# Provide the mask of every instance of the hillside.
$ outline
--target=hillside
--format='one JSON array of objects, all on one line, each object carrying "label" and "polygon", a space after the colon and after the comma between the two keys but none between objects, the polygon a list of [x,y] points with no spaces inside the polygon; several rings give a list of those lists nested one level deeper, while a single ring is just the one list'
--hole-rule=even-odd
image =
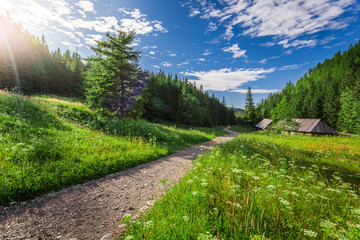
[{"label": "hillside", "polygon": [[350,45],[347,51],[342,52],[337,52],[332,59],[327,59],[322,63],[311,69],[293,85],[290,81],[280,93],[271,94],[257,106],[257,110],[259,118],[271,118],[276,121],[286,118],[320,118],[326,122],[329,126],[339,131],[355,133],[360,133],[360,41],[354,45]]},{"label": "hillside", "polygon": [[81,103],[70,98],[62,99],[55,97],[28,97],[0,92],[0,205],[6,205],[13,201],[19,201],[35,197],[46,192],[57,190],[67,186],[102,177],[108,174],[129,168],[167,155],[192,144],[209,140],[225,133],[219,128],[208,129],[204,128],[195,129],[182,129],[165,125],[151,123],[141,120],[121,120],[115,117],[104,117],[94,112]]}]

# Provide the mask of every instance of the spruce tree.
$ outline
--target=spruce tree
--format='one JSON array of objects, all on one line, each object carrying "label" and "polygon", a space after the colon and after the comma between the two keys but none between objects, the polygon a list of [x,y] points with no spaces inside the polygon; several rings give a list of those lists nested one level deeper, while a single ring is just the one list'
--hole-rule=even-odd
[{"label": "spruce tree", "polygon": [[147,78],[147,74],[140,71],[138,67],[138,61],[140,56],[140,52],[132,49],[131,45],[135,36],[134,32],[128,33],[118,31],[118,35],[112,35],[106,32],[106,40],[98,42],[96,47],[90,47],[97,55],[88,59],[89,68],[86,74],[86,98],[92,108],[104,113],[111,114],[115,114],[120,117],[123,118],[141,92]]},{"label": "spruce tree", "polygon": [[246,98],[245,108],[244,117],[247,124],[252,125],[256,122],[256,114],[255,107],[251,91],[251,89],[249,86]]}]

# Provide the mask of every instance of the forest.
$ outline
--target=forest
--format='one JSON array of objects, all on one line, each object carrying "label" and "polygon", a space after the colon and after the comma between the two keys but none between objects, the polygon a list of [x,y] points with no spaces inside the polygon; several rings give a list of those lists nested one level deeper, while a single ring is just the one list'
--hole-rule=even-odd
[{"label": "forest", "polygon": [[[207,126],[224,125],[235,123],[234,109],[226,106],[225,99],[220,100],[213,95],[203,91],[202,86],[197,86],[186,79],[180,79],[176,76],[167,75],[161,70],[157,73],[151,73],[140,68],[138,62],[142,53],[130,47],[123,45],[125,40],[130,45],[134,38],[134,33],[127,34],[120,32],[118,36],[107,34],[107,40],[99,42],[97,47],[92,47],[95,56],[84,59],[76,52],[72,53],[68,50],[63,53],[58,49],[50,51],[44,36],[40,38],[32,35],[17,24],[12,23],[8,17],[0,17],[1,25],[6,27],[1,31],[0,46],[0,89],[27,95],[36,95],[51,94],[68,97],[75,97],[85,100],[91,108],[105,115],[116,115],[121,118],[141,118],[156,122],[170,122],[195,126]],[[113,53],[121,53],[122,48],[127,55],[122,62],[115,58],[110,60]],[[108,78],[109,69],[116,69],[113,78]],[[111,53],[105,50],[109,45],[113,52]],[[103,75],[98,74],[101,67]],[[11,36],[11,39],[7,39],[3,36]]]},{"label": "forest", "polygon": [[311,69],[295,83],[288,82],[284,89],[277,93],[271,94],[256,106],[256,111],[258,119],[267,118],[277,121],[292,118],[319,118],[326,122],[333,129],[344,132],[353,133],[360,133],[360,42],[349,46],[348,50],[341,53],[340,51],[335,54],[332,59],[327,59],[322,63]]}]

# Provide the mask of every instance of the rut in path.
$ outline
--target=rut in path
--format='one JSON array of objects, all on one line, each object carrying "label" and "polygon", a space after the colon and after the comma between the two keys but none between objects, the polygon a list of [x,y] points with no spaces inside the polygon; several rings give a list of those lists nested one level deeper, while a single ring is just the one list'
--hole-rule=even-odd
[{"label": "rut in path", "polygon": [[68,188],[55,193],[50,193],[36,199],[0,210],[0,239],[78,239],[98,239],[107,234],[112,234],[119,225],[121,218],[126,214],[136,215],[148,208],[163,192],[160,187],[160,180],[166,178],[176,182],[183,176],[191,165],[191,161],[200,153],[207,150],[212,146],[233,139],[238,133],[225,129],[229,134],[216,138],[211,141],[198,144],[184,149],[177,153],[161,159],[151,162],[108,176],[104,178]]}]

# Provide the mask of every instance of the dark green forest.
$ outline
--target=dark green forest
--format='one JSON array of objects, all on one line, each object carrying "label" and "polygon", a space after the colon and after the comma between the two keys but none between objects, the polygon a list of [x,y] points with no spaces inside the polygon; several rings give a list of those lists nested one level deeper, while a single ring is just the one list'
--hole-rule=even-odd
[{"label": "dark green forest", "polygon": [[310,70],[294,84],[292,82],[288,82],[283,90],[277,93],[271,94],[256,106],[257,119],[270,118],[276,121],[293,118],[319,118],[326,122],[329,126],[338,131],[354,133],[360,133],[360,41],[354,45],[351,44],[347,50],[342,53],[339,51],[334,55],[332,59],[327,59]]},{"label": "dark green forest", "polygon": [[213,95],[203,91],[202,86],[197,86],[186,79],[180,79],[176,76],[167,75],[162,71],[151,73],[140,68],[138,62],[142,53],[130,47],[135,35],[134,33],[126,33],[120,32],[116,35],[106,34],[106,40],[98,42],[97,47],[91,47],[95,55],[83,60],[77,52],[71,54],[68,50],[63,53],[58,49],[54,51],[50,51],[43,36],[40,38],[32,35],[20,26],[11,22],[8,16],[0,18],[2,26],[6,26],[0,33],[0,89],[25,95],[46,94],[75,97],[82,99],[93,109],[104,115],[115,115],[121,118],[141,118],[156,122],[170,122],[195,126],[205,126],[224,125],[235,123],[234,109],[226,107],[225,98],[221,101]]}]

